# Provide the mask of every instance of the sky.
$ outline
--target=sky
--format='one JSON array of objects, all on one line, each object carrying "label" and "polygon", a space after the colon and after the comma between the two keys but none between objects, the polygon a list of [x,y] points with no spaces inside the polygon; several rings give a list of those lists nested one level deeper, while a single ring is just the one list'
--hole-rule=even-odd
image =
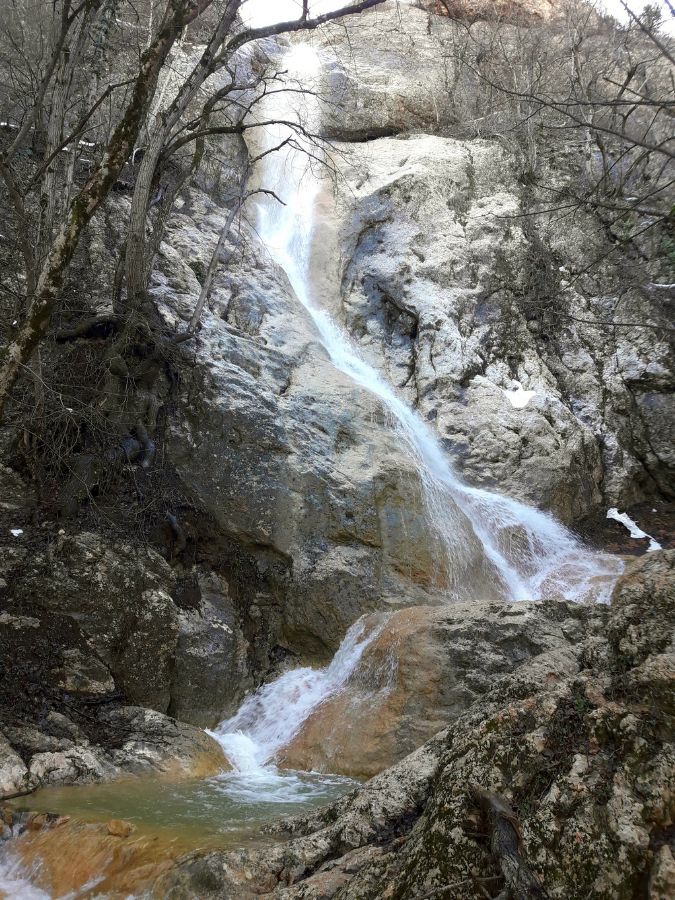
[{"label": "sky", "polygon": [[[281,21],[294,19],[299,16],[302,6],[301,0],[247,0],[242,12],[249,25],[259,26]],[[345,4],[348,0],[312,0],[310,7],[312,14],[329,11]],[[627,17],[620,0],[601,0],[603,7],[621,21],[625,21]],[[675,20],[672,19],[665,0],[652,0],[660,5],[664,14],[664,21],[669,22],[668,29],[672,34],[675,29]],[[629,7],[639,15],[647,0],[628,0]]]},{"label": "sky", "polygon": [[[302,0],[247,0],[242,10],[242,14],[247,23],[256,27],[283,21],[288,21],[298,17],[302,10]],[[346,0],[311,0],[310,9],[313,14],[329,11],[345,4]]]},{"label": "sky", "polygon": [[[608,12],[621,21],[625,21],[627,17],[620,0],[602,0],[602,4]],[[646,4],[646,0],[626,0],[631,10],[639,14]],[[656,2],[663,11],[663,19],[665,23],[672,18],[665,0],[651,0],[651,2]]]}]

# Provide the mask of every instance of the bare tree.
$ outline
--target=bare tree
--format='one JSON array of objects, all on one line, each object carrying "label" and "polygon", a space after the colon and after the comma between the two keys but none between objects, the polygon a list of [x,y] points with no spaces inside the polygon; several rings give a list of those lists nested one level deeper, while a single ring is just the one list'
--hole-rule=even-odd
[{"label": "bare tree", "polygon": [[671,285],[673,205],[675,199],[673,118],[675,114],[675,82],[673,78],[673,43],[652,15],[634,16],[626,26],[598,12],[592,2],[568,0],[560,6],[558,16],[534,28],[523,28],[517,20],[456,21],[449,58],[454,74],[449,80],[459,126],[467,135],[491,137],[503,142],[520,165],[519,175],[526,203],[515,219],[538,217],[563,223],[565,216],[591,212],[611,245],[574,277],[578,279],[602,265],[608,254],[634,254],[641,262],[635,284],[623,284],[622,291],[631,286],[658,293]]},{"label": "bare tree", "polygon": [[[0,417],[13,386],[47,332],[54,311],[59,305],[64,278],[83,232],[115,183],[143,133],[146,139],[135,180],[123,270],[126,292],[119,287],[117,296],[125,298],[119,312],[133,322],[142,313],[151,266],[177,191],[200,163],[203,147],[199,140],[209,133],[212,116],[231,98],[233,110],[241,106],[241,94],[255,86],[238,78],[238,59],[244,46],[280,35],[315,29],[327,21],[363,12],[384,0],[362,0],[314,17],[307,1],[296,19],[259,28],[244,28],[239,17],[242,0],[164,0],[162,15],[153,1],[136,4],[125,0],[63,0],[37,5],[41,12],[49,8],[48,27],[30,32],[31,0],[18,0],[4,24],[4,40],[24,62],[29,95],[9,139],[0,150],[0,171],[20,230],[26,290],[19,329],[7,347],[0,372]],[[150,26],[139,28],[138,42],[145,44],[138,58],[121,79],[109,78],[104,88],[100,78],[106,67],[106,43],[111,24],[123,12]],[[205,26],[204,51],[186,76],[179,80],[170,104],[152,111],[160,77],[166,72],[171,51],[185,28]],[[105,134],[95,151],[90,173],[81,186],[75,188],[74,157],[66,167],[59,165],[61,150],[74,154],[89,142],[86,131],[104,105],[110,121],[96,132]],[[156,197],[158,167],[188,141],[196,144],[191,163],[164,196]],[[185,129],[184,115],[204,92],[208,79],[224,72],[224,82],[211,96],[206,90],[200,114],[192,118],[190,135],[178,137]],[[17,175],[17,159],[31,134],[38,162],[27,183]],[[148,243],[146,232],[148,213],[158,206],[153,236]],[[240,113],[222,127],[232,133],[243,130]],[[88,77],[83,85],[82,73],[85,66]]]}]

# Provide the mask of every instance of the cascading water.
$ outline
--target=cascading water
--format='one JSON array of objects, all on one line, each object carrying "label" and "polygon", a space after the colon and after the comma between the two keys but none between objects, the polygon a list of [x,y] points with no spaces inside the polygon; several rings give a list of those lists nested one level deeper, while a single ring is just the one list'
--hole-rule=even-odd
[{"label": "cascading water", "polygon": [[[486,561],[496,572],[505,599],[516,600],[556,596],[575,601],[595,592],[595,599],[606,599],[610,587],[609,578],[603,592],[597,586],[598,576],[618,575],[618,563],[587,551],[572,534],[547,513],[532,508],[516,500],[464,484],[459,480],[435,433],[405,403],[374,367],[364,360],[346,334],[314,300],[310,275],[315,203],[322,184],[307,166],[308,153],[316,157],[316,147],[303,146],[304,138],[285,125],[265,128],[260,147],[268,151],[290,137],[290,143],[264,157],[261,182],[284,201],[284,206],[271,199],[260,204],[257,211],[257,229],[273,258],[285,271],[297,297],[310,314],[334,365],[382,402],[416,462],[427,505],[430,528],[444,545],[451,593],[461,598],[466,565],[457,533],[467,522],[458,520],[458,508],[482,544]],[[306,45],[299,45],[286,56],[285,64],[301,78],[320,62],[316,53]],[[289,92],[284,109],[275,97],[275,116],[286,121],[299,120],[292,98],[297,94]]]},{"label": "cascading water", "polygon": [[[462,582],[468,578],[467,562],[462,555],[461,529],[471,528],[483,547],[486,570],[499,582],[504,600],[540,599],[548,595],[573,600],[589,599],[606,600],[622,563],[587,551],[578,540],[551,516],[515,500],[466,485],[457,477],[435,433],[407,406],[375,368],[364,360],[346,334],[314,300],[310,271],[316,199],[322,188],[321,180],[307,167],[308,156],[316,157],[316,146],[309,147],[302,135],[286,125],[261,128],[255,151],[264,154],[259,182],[284,202],[267,199],[256,207],[257,229],[273,259],[283,268],[296,295],[310,315],[334,366],[380,400],[416,463],[427,506],[430,531],[440,540],[445,552],[450,596],[462,598]],[[245,701],[238,713],[213,732],[236,770],[249,778],[282,778],[270,764],[276,752],[289,742],[315,707],[343,687],[373,635],[364,636],[359,622],[348,633],[331,665],[326,670],[298,669],[265,686]],[[320,61],[312,48],[300,44],[287,54],[284,67],[300,80],[310,80]],[[275,96],[273,113],[262,118],[300,122],[296,92]],[[307,104],[313,101],[304,97],[303,124],[307,126]]]},{"label": "cascading water", "polygon": [[365,650],[381,631],[385,621],[384,615],[380,622],[367,628],[363,619],[358,620],[349,630],[329,666],[324,669],[300,668],[286,672],[274,681],[265,685],[244,701],[238,712],[231,718],[223,722],[212,734],[219,742],[236,771],[245,777],[245,781],[235,786],[237,790],[249,791],[251,779],[264,782],[266,789],[277,789],[285,798],[289,787],[294,788],[293,776],[279,774],[272,763],[276,753],[290,742],[314,709],[344,686],[356,668]]},{"label": "cascading water", "polygon": [[10,852],[0,850],[0,897],[15,898],[22,900],[51,900],[50,894],[33,884],[31,876],[20,861],[13,858]]}]

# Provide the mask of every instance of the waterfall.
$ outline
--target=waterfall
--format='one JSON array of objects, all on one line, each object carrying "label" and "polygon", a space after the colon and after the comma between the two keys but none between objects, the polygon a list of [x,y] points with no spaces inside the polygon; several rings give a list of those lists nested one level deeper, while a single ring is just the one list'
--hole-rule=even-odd
[{"label": "waterfall", "polygon": [[269,777],[274,771],[270,764],[277,752],[291,741],[313,710],[343,687],[356,668],[365,650],[381,631],[387,618],[383,615],[377,623],[366,629],[364,617],[351,626],[329,666],[323,669],[304,667],[289,671],[262,687],[246,699],[236,714],[219,725],[212,735],[221,745],[226,755],[237,771],[248,776]]},{"label": "waterfall", "polygon": [[[462,556],[461,528],[471,528],[482,546],[486,567],[500,585],[504,600],[538,599],[548,596],[581,599],[607,600],[622,563],[589,551],[552,516],[513,499],[464,484],[457,476],[436,434],[410,409],[383,376],[361,356],[356,346],[314,297],[310,272],[316,201],[323,184],[307,164],[307,141],[288,126],[256,128],[256,153],[263,154],[259,182],[283,201],[283,205],[268,197],[256,207],[256,227],[271,256],[284,270],[299,302],[309,313],[334,366],[382,402],[402,442],[415,461],[427,507],[430,533],[439,539],[446,553],[450,596],[462,598],[462,581],[468,577],[467,562]],[[259,780],[282,777],[271,764],[277,751],[290,742],[314,709],[344,686],[378,629],[366,634],[362,622],[357,622],[348,632],[331,665],[322,671],[303,667],[287,673],[248,697],[234,717],[222,723],[213,733],[238,773]],[[306,82],[320,63],[316,53],[306,45],[297,45],[285,56],[284,67]],[[275,96],[274,109],[263,112],[261,120],[299,121],[297,92]],[[316,158],[317,146],[311,146],[311,154]]]},{"label": "waterfall", "polygon": [[[460,536],[462,528],[471,528],[482,546],[488,577],[500,584],[502,597],[509,600],[540,599],[547,596],[578,600],[590,597],[606,601],[621,564],[590,552],[551,515],[508,497],[464,484],[454,471],[436,433],[403,401],[382,375],[363,358],[346,333],[317,302],[312,290],[310,268],[316,199],[322,187],[320,179],[307,165],[308,151],[315,159],[318,148],[284,124],[259,130],[257,152],[271,150],[289,140],[281,149],[264,155],[259,176],[261,183],[283,200],[285,206],[268,197],[257,208],[257,229],[272,257],[283,268],[296,295],[310,315],[334,366],[381,401],[415,462],[425,498],[430,530],[445,549],[448,592],[459,599],[469,574]],[[283,65],[301,81],[311,82],[321,61],[311,46],[297,44],[286,56]],[[265,117],[299,122],[297,91],[275,96],[274,111]],[[303,99],[303,123],[318,115],[318,103],[311,94]]]}]

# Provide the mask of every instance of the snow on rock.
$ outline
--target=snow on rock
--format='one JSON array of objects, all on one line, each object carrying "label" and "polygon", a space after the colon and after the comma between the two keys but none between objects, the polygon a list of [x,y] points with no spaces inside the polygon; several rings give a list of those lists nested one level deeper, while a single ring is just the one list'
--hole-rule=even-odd
[{"label": "snow on rock", "polygon": [[611,508],[607,511],[606,518],[614,520],[624,525],[628,530],[632,538],[637,539],[641,539],[648,538],[650,543],[646,552],[652,552],[663,548],[655,539],[638,527],[638,525],[625,513],[620,513],[617,508]]},{"label": "snow on rock", "polygon": [[504,389],[503,392],[513,407],[517,409],[521,409],[527,406],[530,400],[536,395],[536,391],[528,391],[524,390],[520,382],[515,380],[511,383],[515,386],[515,389],[511,390]]}]

